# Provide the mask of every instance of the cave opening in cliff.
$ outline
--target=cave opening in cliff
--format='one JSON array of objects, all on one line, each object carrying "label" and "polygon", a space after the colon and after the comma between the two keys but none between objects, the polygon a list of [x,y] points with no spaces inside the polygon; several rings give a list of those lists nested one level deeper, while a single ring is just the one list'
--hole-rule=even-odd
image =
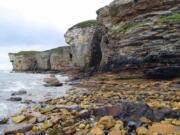
[{"label": "cave opening in cliff", "polygon": [[72,57],[73,57],[71,53],[69,53],[70,62],[71,60],[72,62]]}]

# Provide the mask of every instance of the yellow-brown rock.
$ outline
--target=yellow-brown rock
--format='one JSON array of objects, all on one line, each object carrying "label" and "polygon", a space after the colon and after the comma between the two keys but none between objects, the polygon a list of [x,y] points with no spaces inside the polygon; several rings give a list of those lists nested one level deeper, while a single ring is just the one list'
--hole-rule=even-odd
[{"label": "yellow-brown rock", "polygon": [[19,123],[23,121],[25,118],[25,116],[21,115],[23,116],[18,116],[12,117],[12,121],[15,123]]},{"label": "yellow-brown rock", "polygon": [[47,120],[42,124],[42,128],[45,129],[46,129],[52,126],[52,122],[51,122],[48,120]]},{"label": "yellow-brown rock", "polygon": [[98,127],[91,129],[90,133],[97,135],[105,135],[103,130]]},{"label": "yellow-brown rock", "polygon": [[121,120],[120,120],[116,121],[116,122],[115,126],[111,129],[112,131],[115,130],[119,130],[123,129],[124,124],[123,123]]},{"label": "yellow-brown rock", "polygon": [[173,119],[172,124],[179,126],[180,126],[180,120],[174,120]]},{"label": "yellow-brown rock", "polygon": [[140,135],[149,135],[148,130],[148,129],[144,127],[140,127],[136,129],[137,134]]},{"label": "yellow-brown rock", "polygon": [[113,131],[112,131],[107,135],[122,135],[121,132],[122,131],[115,130]]},{"label": "yellow-brown rock", "polygon": [[180,102],[173,102],[172,105],[173,108],[176,109],[180,109]]},{"label": "yellow-brown rock", "polygon": [[141,117],[140,120],[141,122],[149,124],[150,123],[151,123],[153,122],[145,117]]},{"label": "yellow-brown rock", "polygon": [[39,129],[39,127],[35,126],[33,126],[32,131],[38,131]]},{"label": "yellow-brown rock", "polygon": [[114,126],[115,125],[115,121],[112,116],[105,116],[100,119],[98,124],[100,125],[104,125],[105,126],[103,127],[108,129]]},{"label": "yellow-brown rock", "polygon": [[22,133],[17,133],[14,135],[25,135]]},{"label": "yellow-brown rock", "polygon": [[127,131],[123,130],[115,130],[111,131],[108,135],[127,135]]},{"label": "yellow-brown rock", "polygon": [[151,134],[155,133],[162,134],[171,134],[175,132],[176,132],[175,129],[176,127],[171,124],[164,124],[158,123],[154,123],[149,129],[149,133]]}]

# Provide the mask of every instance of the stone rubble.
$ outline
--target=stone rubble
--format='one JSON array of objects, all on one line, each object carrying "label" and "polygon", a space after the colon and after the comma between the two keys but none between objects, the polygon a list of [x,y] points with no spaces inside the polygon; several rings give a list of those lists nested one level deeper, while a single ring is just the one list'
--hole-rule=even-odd
[{"label": "stone rubble", "polygon": [[[108,73],[104,74],[100,74],[84,80],[78,84],[76,84],[76,90],[70,90],[67,96],[49,100],[26,109],[12,118],[12,122],[27,125],[32,125],[31,128],[20,129],[19,126],[16,131],[10,125],[5,131],[5,135],[9,135],[11,132],[20,133],[26,135],[46,135],[44,134],[53,135],[125,135],[130,134],[145,135],[164,134],[166,133],[175,135],[179,135],[180,131],[180,118],[179,97],[175,93],[179,90],[174,90],[174,84],[177,84],[176,80],[162,81],[158,81],[142,79],[132,79],[133,73],[129,78],[124,74],[117,74]],[[119,78],[119,76],[124,76],[124,78]]]}]

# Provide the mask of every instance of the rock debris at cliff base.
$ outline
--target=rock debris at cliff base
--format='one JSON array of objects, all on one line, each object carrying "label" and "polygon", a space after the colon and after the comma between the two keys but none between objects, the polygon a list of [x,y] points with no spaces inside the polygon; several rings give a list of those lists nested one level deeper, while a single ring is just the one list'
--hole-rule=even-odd
[{"label": "rock debris at cliff base", "polygon": [[[179,135],[180,131],[180,100],[179,95],[180,81],[179,79],[163,81],[157,81],[140,78],[138,74],[130,74],[123,72],[125,73],[113,74],[109,73],[97,75],[83,81],[76,85],[76,88],[69,90],[67,96],[56,99],[52,99],[36,105],[28,109],[26,109],[17,115],[11,118],[13,122],[18,124],[14,128],[10,127],[5,130],[5,135],[18,133],[30,135],[48,134],[49,135],[94,135],[133,134],[143,135],[166,134],[170,134]],[[22,128],[18,127],[19,124],[23,124]]]}]

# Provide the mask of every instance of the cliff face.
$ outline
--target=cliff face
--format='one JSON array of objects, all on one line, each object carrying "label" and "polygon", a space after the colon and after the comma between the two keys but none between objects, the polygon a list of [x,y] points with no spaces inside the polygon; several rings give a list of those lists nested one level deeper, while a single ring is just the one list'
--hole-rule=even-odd
[{"label": "cliff face", "polygon": [[26,71],[30,70],[30,71],[34,70],[35,64],[35,56],[33,55],[34,56],[30,55],[25,56],[23,55],[16,55],[11,53],[9,54],[10,60],[13,66],[13,70],[16,71]]},{"label": "cliff face", "polygon": [[77,24],[68,30],[65,35],[65,40],[71,47],[61,49],[64,50],[57,53],[52,50],[31,55],[24,56],[10,55],[15,70],[59,70],[70,66],[74,68],[78,68],[85,71],[89,70],[112,71],[134,70],[135,71],[139,70],[143,72],[145,76],[149,77],[166,78],[176,77],[180,76],[180,0],[115,0],[108,5],[102,8],[97,11],[97,21],[93,20],[88,21]]},{"label": "cliff face", "polygon": [[[99,43],[97,36],[99,36],[95,33],[97,33],[97,24],[95,20],[89,20],[91,21],[86,21],[78,24],[69,29],[65,34],[65,40],[70,46],[71,44],[72,56],[72,62],[74,66],[79,68],[81,70],[86,70],[90,69],[98,64],[99,63],[95,62],[97,59],[101,59],[101,53],[97,52],[100,50],[100,45],[98,48],[96,44],[97,42]],[[93,59],[96,54],[96,60]]]},{"label": "cliff face", "polygon": [[70,54],[71,56],[71,50],[69,46],[65,47],[61,47],[46,51],[42,52],[33,53],[29,52],[19,53],[10,53],[9,56],[13,66],[13,70],[16,71],[45,71],[56,70],[60,70],[65,69],[71,67],[71,59]]},{"label": "cliff face", "polygon": [[107,29],[103,35],[101,43],[101,47],[102,57],[100,67],[101,70],[110,71],[114,71],[128,69],[136,70],[140,69],[144,71],[145,75],[149,77],[163,77],[167,78],[171,77],[180,76],[180,11],[180,0],[114,0],[110,5],[103,8],[97,11],[98,17],[98,23]]}]

